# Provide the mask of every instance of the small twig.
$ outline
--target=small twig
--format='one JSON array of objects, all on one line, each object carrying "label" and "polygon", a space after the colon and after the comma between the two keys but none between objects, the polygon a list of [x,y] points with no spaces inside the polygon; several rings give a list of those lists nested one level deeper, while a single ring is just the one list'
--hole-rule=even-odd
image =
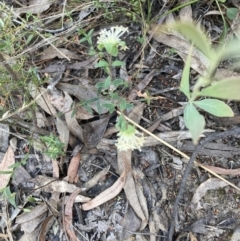
[{"label": "small twig", "polygon": [[[124,115],[125,119],[127,120],[134,125],[145,132],[146,133],[154,138],[160,142],[176,152],[188,160],[190,160],[190,157],[184,153],[174,147],[168,143],[152,133],[147,130],[133,121],[131,119]],[[200,167],[204,169],[216,177],[225,182],[229,185],[236,189],[236,190],[240,191],[240,188],[235,185],[232,183],[228,181],[214,172],[203,165],[195,161],[194,162],[195,165]],[[116,112],[120,115],[123,114],[119,111]],[[218,132],[217,134],[219,134]]]},{"label": "small twig", "polygon": [[17,75],[13,70],[10,65],[6,62],[4,61],[6,61],[3,55],[2,54],[1,52],[0,55],[0,63],[1,61],[3,65],[11,76],[16,83],[17,81],[18,83],[19,79],[17,76]]},{"label": "small twig", "polygon": [[[239,134],[240,134],[240,128],[233,128],[233,129],[223,132],[210,134],[209,136],[208,136],[197,145],[189,161],[186,166],[185,172],[183,176],[182,180],[177,197],[174,204],[172,214],[172,219],[168,235],[168,240],[171,241],[172,241],[172,238],[174,230],[175,225],[175,221],[177,217],[177,211],[180,200],[182,197],[187,179],[190,172],[192,168],[194,161],[195,160],[198,153],[203,146],[205,144],[210,142],[211,141],[216,140],[221,138],[225,138],[229,136],[235,136]],[[204,167],[202,164],[201,167]]]}]

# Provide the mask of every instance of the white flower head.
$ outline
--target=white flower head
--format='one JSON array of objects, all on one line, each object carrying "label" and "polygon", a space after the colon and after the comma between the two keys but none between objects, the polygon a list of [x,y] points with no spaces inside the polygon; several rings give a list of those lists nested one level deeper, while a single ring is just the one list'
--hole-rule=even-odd
[{"label": "white flower head", "polygon": [[126,28],[122,26],[114,26],[116,27],[112,27],[108,30],[104,29],[100,31],[100,35],[98,38],[97,45],[98,43],[98,47],[101,51],[104,47],[108,53],[114,56],[117,56],[118,52],[118,47],[120,47],[122,51],[128,49],[125,42],[120,39],[121,36],[126,32],[128,32],[128,28]]},{"label": "white flower head", "polygon": [[140,152],[144,142],[144,138],[143,133],[140,133],[134,126],[130,125],[128,125],[126,130],[120,130],[118,134],[117,133],[118,137],[117,143],[116,145],[119,150],[122,151],[138,149]]}]

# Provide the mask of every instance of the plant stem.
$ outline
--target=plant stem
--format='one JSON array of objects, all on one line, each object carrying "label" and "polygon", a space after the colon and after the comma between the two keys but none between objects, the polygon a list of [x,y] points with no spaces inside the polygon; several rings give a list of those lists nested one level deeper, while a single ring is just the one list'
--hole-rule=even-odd
[{"label": "plant stem", "polygon": [[18,79],[17,75],[13,70],[9,64],[4,61],[6,61],[4,57],[0,51],[0,61],[1,61],[3,65],[6,69],[13,79],[13,81],[14,79],[17,83],[19,79]]}]

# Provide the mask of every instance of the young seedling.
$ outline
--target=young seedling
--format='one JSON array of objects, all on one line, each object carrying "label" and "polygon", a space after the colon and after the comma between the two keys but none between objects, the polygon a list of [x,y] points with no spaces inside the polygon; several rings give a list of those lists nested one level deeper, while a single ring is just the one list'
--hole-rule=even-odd
[{"label": "young seedling", "polygon": [[[224,102],[217,99],[236,100],[240,100],[240,76],[225,78],[215,81],[214,78],[215,71],[220,62],[221,61],[231,57],[232,58],[237,57],[235,53],[239,51],[239,41],[237,42],[233,41],[227,44],[217,46],[214,50],[209,43],[211,42],[207,37],[198,27],[191,23],[177,23],[167,26],[181,33],[184,37],[192,42],[192,44],[208,57],[209,61],[209,66],[204,76],[201,76],[193,87],[191,92],[189,81],[191,60],[192,50],[192,46],[189,52],[188,57],[183,70],[180,86],[180,90],[186,95],[188,102],[184,110],[184,120],[186,127],[190,130],[194,144],[197,144],[199,138],[205,126],[205,118],[199,113],[198,109],[203,110],[213,115],[220,117],[230,117],[234,115],[232,109]],[[212,98],[205,98],[210,97]]]}]

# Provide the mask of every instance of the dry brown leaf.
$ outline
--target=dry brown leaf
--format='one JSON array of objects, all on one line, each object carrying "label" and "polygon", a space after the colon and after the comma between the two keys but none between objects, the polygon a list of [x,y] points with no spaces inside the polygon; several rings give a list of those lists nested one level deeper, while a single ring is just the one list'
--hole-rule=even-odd
[{"label": "dry brown leaf", "polygon": [[196,204],[197,203],[201,200],[201,198],[205,195],[208,190],[213,190],[224,187],[228,185],[227,183],[217,178],[211,178],[201,184],[197,189],[194,194],[193,198],[192,199],[192,203]]},{"label": "dry brown leaf", "polygon": [[80,106],[78,106],[77,108],[76,106],[76,111],[75,118],[78,119],[82,120],[86,120],[90,119],[94,117],[94,115],[90,113],[84,108]]},{"label": "dry brown leaf", "polygon": [[140,230],[141,229],[142,231],[147,224],[147,220],[145,216],[139,201],[136,191],[134,180],[132,174],[131,160],[132,158],[132,151],[130,150],[128,151],[118,151],[118,163],[119,171],[122,172],[123,172],[124,169],[126,173],[126,181],[124,186],[124,190],[127,198],[131,206],[137,215],[141,218],[142,222]]},{"label": "dry brown leaf", "polygon": [[50,47],[42,53],[40,57],[40,60],[52,59],[56,57],[60,58],[60,59],[64,58],[65,60],[65,57],[60,53],[62,53],[70,59],[81,59],[80,56],[69,50],[64,48],[58,48],[56,49],[52,47]]},{"label": "dry brown leaf", "polygon": [[152,100],[165,99],[167,98],[161,96],[157,96],[153,97],[154,96],[150,96],[145,92],[146,93],[141,93],[141,91],[137,91],[137,95],[138,97],[142,97],[146,99]]},{"label": "dry brown leaf", "polygon": [[104,100],[104,99],[101,95],[97,94],[97,89],[93,86],[87,85],[83,85],[79,83],[78,85],[73,85],[64,83],[60,83],[57,85],[57,89],[58,88],[66,93],[66,92],[71,95],[75,96],[77,98],[82,101],[86,100],[93,99],[97,98],[99,100],[89,103],[90,107],[98,113],[101,114],[108,112],[108,109],[103,107],[100,110],[99,107],[106,103],[111,103],[110,101]]},{"label": "dry brown leaf", "polygon": [[70,132],[75,136],[82,141],[83,141],[83,132],[82,128],[78,123],[75,117],[74,115],[73,117],[72,111],[70,111],[72,107],[73,101],[69,94],[66,92],[64,92],[65,96],[65,98],[64,109],[66,110],[65,115],[65,119]]},{"label": "dry brown leaf", "polygon": [[30,13],[35,14],[41,13],[45,11],[50,7],[53,2],[52,0],[40,0],[42,1],[36,0],[33,0],[29,1],[29,6],[24,7],[20,8],[15,8],[14,11],[17,15],[24,13],[32,12]]},{"label": "dry brown leaf", "polygon": [[6,124],[4,124],[0,123],[0,151],[2,152],[6,152],[8,148],[9,131],[9,126]]},{"label": "dry brown leaf", "polygon": [[69,137],[70,135],[69,130],[65,121],[61,120],[58,116],[56,122],[56,127],[59,134],[59,138],[62,143],[64,143],[64,147],[63,149],[65,153],[66,153],[69,141]]},{"label": "dry brown leaf", "polygon": [[107,116],[95,121],[90,122],[82,127],[83,129],[83,136],[86,147],[91,148],[95,147],[101,139],[105,131],[109,121],[110,115],[107,115]]},{"label": "dry brown leaf", "polygon": [[190,240],[193,241],[198,241],[198,240],[191,231],[189,234],[190,234]]},{"label": "dry brown leaf", "polygon": [[65,107],[64,103],[65,105],[65,100],[63,94],[61,93],[56,90],[50,90],[52,91],[48,91],[48,93],[46,95],[50,103],[59,111],[64,113],[66,111]]},{"label": "dry brown leaf", "polygon": [[238,226],[234,231],[234,232],[231,238],[231,241],[239,241],[240,233],[240,227]]},{"label": "dry brown leaf", "polygon": [[11,146],[9,146],[6,153],[5,154],[3,159],[0,164],[0,171],[3,172],[12,172],[8,174],[0,174],[0,190],[4,188],[8,185],[9,181],[10,180],[13,169],[8,167],[12,165],[15,163],[15,158],[13,150]]},{"label": "dry brown leaf", "polygon": [[70,240],[74,241],[78,241],[78,238],[76,236],[74,230],[73,232],[72,221],[73,217],[72,210],[74,201],[76,197],[79,193],[81,191],[79,188],[73,192],[70,196],[67,202],[65,207],[64,218],[64,223],[63,223],[67,232],[70,237]]},{"label": "dry brown leaf", "polygon": [[47,206],[44,202],[43,204],[38,205],[31,210],[31,212],[26,212],[20,215],[16,218],[16,223],[18,224],[22,224],[26,222],[28,222],[38,217],[47,212],[48,208],[47,210]]},{"label": "dry brown leaf", "polygon": [[128,100],[132,101],[133,100],[137,97],[137,92],[140,91],[140,92],[145,89],[148,84],[149,84],[152,79],[156,74],[157,73],[156,70],[152,70],[148,75],[146,75],[144,79],[136,86],[132,89],[128,97]]},{"label": "dry brown leaf", "polygon": [[39,240],[37,241],[46,241],[46,235],[52,226],[55,221],[55,217],[52,215],[50,215],[50,216],[46,218],[43,222],[41,226],[41,229],[39,235]]},{"label": "dry brown leaf", "polygon": [[240,175],[240,168],[234,169],[226,169],[218,167],[213,166],[203,165],[207,168],[218,174],[225,175],[231,175],[233,176]]},{"label": "dry brown leaf", "polygon": [[[182,57],[184,61],[186,61],[191,44],[186,40],[181,37],[177,36],[180,34],[176,33],[171,33],[167,34],[162,32],[161,30],[161,26],[155,26],[150,33],[153,34],[153,38],[159,42],[164,44],[177,50],[179,55]],[[197,49],[193,48],[191,59],[191,67],[195,70],[202,75],[204,75],[208,66],[209,66],[209,61],[206,56]]]},{"label": "dry brown leaf", "polygon": [[21,223],[21,231],[23,231],[25,233],[31,233],[43,222],[46,217],[47,213],[46,212],[36,217],[35,218],[23,223]]},{"label": "dry brown leaf", "polygon": [[55,109],[48,99],[46,92],[46,89],[41,87],[37,88],[33,83],[29,83],[29,91],[31,95],[34,99],[41,94],[43,95],[37,99],[36,102],[45,112],[51,115],[56,116],[57,116],[57,113]]},{"label": "dry brown leaf", "polygon": [[[180,9],[179,14],[180,20],[183,22],[192,22],[192,9],[191,5],[188,5]],[[184,1],[181,1],[181,4],[187,3],[190,1],[186,0],[182,0]]]},{"label": "dry brown leaf", "polygon": [[86,182],[84,183],[83,187],[84,187],[86,191],[90,189],[96,185],[102,177],[103,178],[108,172],[110,167],[110,166],[103,169],[99,172],[95,174],[93,178],[92,178]]},{"label": "dry brown leaf", "polygon": [[77,62],[73,64],[70,64],[66,67],[69,69],[95,69],[96,67],[97,61],[98,63],[99,58],[98,56],[94,56],[92,57],[87,60],[81,62]]},{"label": "dry brown leaf", "polygon": [[58,161],[56,160],[52,160],[52,167],[53,169],[52,174],[53,172],[52,176],[57,179],[59,178],[59,168]]},{"label": "dry brown leaf", "polygon": [[75,182],[75,178],[77,177],[79,165],[81,158],[81,153],[79,152],[74,156],[73,156],[70,162],[70,164],[68,168],[67,174],[68,178],[68,182],[70,183],[74,183]]},{"label": "dry brown leaf", "polygon": [[120,193],[124,186],[125,180],[125,172],[122,173],[122,174],[113,185],[101,193],[96,197],[90,201],[82,205],[82,209],[85,211],[92,209],[112,199],[118,195]]},{"label": "dry brown leaf", "polygon": [[52,193],[53,192],[63,193],[64,192],[72,193],[73,192],[77,189],[76,185],[71,184],[63,180],[58,180],[54,178],[40,175],[38,176],[37,176],[32,180],[36,183],[35,188],[36,189],[40,189],[41,191],[48,192]]}]

